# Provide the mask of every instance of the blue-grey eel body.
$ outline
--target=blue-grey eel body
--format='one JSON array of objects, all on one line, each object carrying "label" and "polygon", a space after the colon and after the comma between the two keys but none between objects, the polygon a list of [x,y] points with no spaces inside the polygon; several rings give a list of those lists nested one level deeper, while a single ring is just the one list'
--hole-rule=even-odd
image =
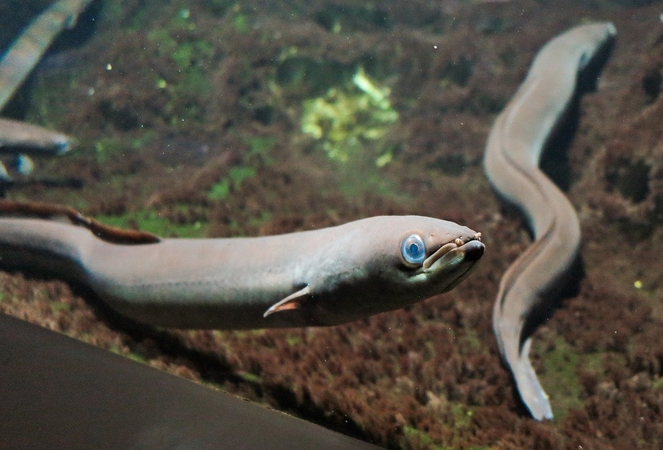
[{"label": "blue-grey eel body", "polygon": [[181,328],[243,329],[338,324],[406,306],[452,289],[466,277],[485,251],[478,232],[452,222],[421,216],[381,216],[364,219],[329,228],[266,237],[206,239],[154,239],[150,242],[128,244],[113,242],[99,238],[103,231],[60,221],[25,216],[25,205],[0,201],[14,212],[21,210],[20,216],[0,217],[0,268],[47,273],[84,283],[112,308],[135,320],[159,326]]},{"label": "blue-grey eel body", "polygon": [[[1,111],[39,61],[52,42],[63,29],[73,27],[80,13],[87,7],[91,0],[58,0],[31,22],[0,58],[0,109]],[[23,173],[29,173],[34,166],[27,154],[34,156],[53,156],[65,153],[74,145],[74,141],[67,135],[41,127],[7,119],[0,119],[0,154],[17,155],[22,167],[18,170]],[[0,161],[0,181],[12,181],[4,165]]]},{"label": "blue-grey eel body", "polygon": [[610,46],[617,32],[612,23],[595,23],[576,27],[554,38],[543,47],[536,56],[525,80],[505,109],[498,117],[490,133],[485,153],[484,166],[490,182],[500,195],[523,211],[533,231],[534,242],[509,268],[502,278],[493,311],[493,325],[500,352],[513,375],[519,395],[534,418],[539,420],[552,418],[553,414],[548,397],[539,382],[529,359],[531,337],[522,335],[526,320],[543,307],[547,295],[556,290],[577,256],[580,243],[580,224],[574,208],[566,197],[538,167],[542,152],[551,134],[564,116],[574,98],[579,74],[604,50]]},{"label": "blue-grey eel body", "polygon": [[30,23],[4,54],[0,62],[0,110],[11,97],[39,61],[54,39],[63,29],[72,28],[75,24],[80,13],[87,7],[91,0],[60,0],[55,2]]}]

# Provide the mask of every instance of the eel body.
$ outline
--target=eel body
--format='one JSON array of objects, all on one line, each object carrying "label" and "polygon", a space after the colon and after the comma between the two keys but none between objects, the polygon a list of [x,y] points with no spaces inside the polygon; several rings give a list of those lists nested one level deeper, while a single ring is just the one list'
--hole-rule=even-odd
[{"label": "eel body", "polygon": [[79,14],[87,7],[91,0],[59,0],[49,7],[35,19],[28,26],[4,54],[0,62],[0,109],[4,106],[39,61],[54,39],[62,30],[73,27],[76,23]]},{"label": "eel body", "polygon": [[452,289],[466,277],[485,251],[479,233],[451,222],[422,216],[378,216],[323,229],[267,237],[214,239],[159,239],[152,243],[120,244],[101,239],[86,227],[33,217],[0,218],[0,268],[58,276],[85,284],[113,309],[135,320],[159,326],[179,328],[241,329],[339,324],[406,306]]},{"label": "eel body", "polygon": [[13,120],[5,119],[0,119],[0,154],[5,153],[14,154],[18,153],[27,154],[34,156],[57,156],[67,152],[71,148],[73,140],[67,135],[38,126]]},{"label": "eel body", "polygon": [[[91,0],[58,0],[33,20],[0,58],[0,109],[1,111],[39,61],[57,35],[65,28],[73,28],[81,12],[88,6]],[[17,170],[25,175],[30,172],[34,166],[28,154],[40,156],[55,156],[67,152],[74,144],[74,140],[63,134],[37,126],[11,120],[0,119],[0,153],[8,153],[17,156]],[[0,181],[10,182],[12,179],[3,163],[0,161]]]},{"label": "eel body", "polygon": [[546,306],[546,298],[554,293],[577,257],[580,241],[580,225],[575,210],[567,198],[538,167],[541,155],[549,138],[568,110],[576,92],[578,76],[612,45],[616,31],[612,23],[595,23],[576,27],[552,39],[536,55],[525,80],[491,129],[484,158],[484,168],[490,182],[500,195],[523,211],[533,231],[534,242],[508,269],[501,281],[493,312],[493,327],[501,354],[513,375],[519,395],[534,418],[539,420],[553,418],[548,397],[541,386],[529,360],[531,338],[523,333],[526,321]]}]

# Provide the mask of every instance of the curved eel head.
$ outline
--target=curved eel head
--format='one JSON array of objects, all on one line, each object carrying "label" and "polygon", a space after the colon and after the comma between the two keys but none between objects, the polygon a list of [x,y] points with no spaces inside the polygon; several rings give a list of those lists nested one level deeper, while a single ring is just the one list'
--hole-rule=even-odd
[{"label": "curved eel head", "polygon": [[277,312],[288,311],[307,315],[309,324],[331,325],[367,317],[371,315],[408,306],[425,299],[451,290],[467,277],[485,251],[484,245],[480,240],[482,234],[452,222],[421,216],[381,216],[356,221],[334,228],[337,234],[319,247],[319,258],[304,276],[301,289],[275,304],[265,312],[265,317]]}]

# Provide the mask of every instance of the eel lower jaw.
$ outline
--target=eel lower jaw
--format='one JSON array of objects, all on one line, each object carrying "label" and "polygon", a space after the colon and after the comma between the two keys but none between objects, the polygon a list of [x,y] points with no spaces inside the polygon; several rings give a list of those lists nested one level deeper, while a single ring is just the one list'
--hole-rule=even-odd
[{"label": "eel lower jaw", "polygon": [[422,268],[424,272],[443,270],[440,266],[452,266],[462,261],[475,262],[479,260],[483,254],[485,249],[484,245],[480,240],[480,232],[474,238],[464,243],[459,238],[453,242],[445,244],[423,261]]},{"label": "eel lower jaw", "polygon": [[442,288],[438,293],[447,292],[461,283],[473,270],[476,266],[476,262],[481,258],[485,250],[484,244],[477,240],[472,240],[453,249],[448,250],[427,269],[422,271],[419,275],[428,279],[438,279],[440,283],[438,289]]}]

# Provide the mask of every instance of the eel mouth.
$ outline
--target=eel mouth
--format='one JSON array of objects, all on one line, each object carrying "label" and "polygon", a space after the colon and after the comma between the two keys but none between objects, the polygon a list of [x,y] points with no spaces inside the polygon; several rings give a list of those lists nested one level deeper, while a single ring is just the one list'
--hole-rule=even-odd
[{"label": "eel mouth", "polygon": [[451,242],[444,245],[424,260],[422,267],[424,271],[435,270],[440,266],[454,265],[462,261],[471,262],[476,262],[481,258],[485,250],[485,246],[481,241],[481,233],[477,233],[464,243],[460,237]]}]

